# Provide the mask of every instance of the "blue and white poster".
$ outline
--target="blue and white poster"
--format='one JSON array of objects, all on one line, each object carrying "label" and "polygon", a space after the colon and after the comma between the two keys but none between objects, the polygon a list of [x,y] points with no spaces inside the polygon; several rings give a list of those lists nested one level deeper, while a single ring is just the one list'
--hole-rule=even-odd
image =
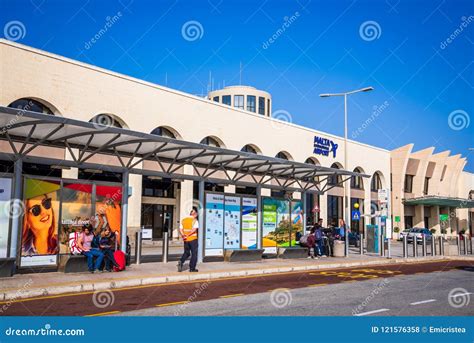
[{"label": "blue and white poster", "polygon": [[257,198],[248,198],[244,197],[242,200],[242,249],[257,249]]},{"label": "blue and white poster", "polygon": [[224,217],[224,249],[240,249],[241,217],[241,210],[240,197],[236,196],[225,196]]},{"label": "blue and white poster", "polygon": [[205,216],[205,256],[211,256],[222,255],[223,253],[224,209],[224,195],[220,194],[206,193]]}]

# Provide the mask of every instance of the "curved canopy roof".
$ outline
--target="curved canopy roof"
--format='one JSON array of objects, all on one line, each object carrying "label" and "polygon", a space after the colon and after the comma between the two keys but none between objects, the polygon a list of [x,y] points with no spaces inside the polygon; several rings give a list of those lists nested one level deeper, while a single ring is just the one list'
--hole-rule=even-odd
[{"label": "curved canopy roof", "polygon": [[[8,153],[3,151],[0,155],[50,164],[57,164],[70,167],[116,170],[145,175],[153,175],[175,179],[203,180],[231,184],[257,186],[294,191],[303,191],[324,192],[337,185],[328,183],[330,176],[341,175],[340,184],[354,175],[369,177],[368,175],[292,161],[245,152],[226,149],[119,128],[105,126],[95,123],[86,122],[64,117],[48,115],[0,106],[0,141],[7,141],[11,149]],[[65,149],[73,159],[65,161],[34,154],[35,149],[46,146]],[[112,156],[119,162],[119,166],[107,165],[97,161],[100,156]],[[186,164],[191,166],[194,171],[193,175],[185,174],[183,168]]]}]

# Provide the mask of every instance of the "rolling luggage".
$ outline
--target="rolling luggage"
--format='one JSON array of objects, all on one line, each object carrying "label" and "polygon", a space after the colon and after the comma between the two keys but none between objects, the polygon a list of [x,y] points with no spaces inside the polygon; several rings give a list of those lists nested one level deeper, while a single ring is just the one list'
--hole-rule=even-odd
[{"label": "rolling luggage", "polygon": [[126,257],[124,252],[120,250],[117,249],[117,241],[116,239],[115,245],[116,251],[115,249],[114,256],[115,261],[117,264],[118,265],[113,267],[114,271],[116,271],[116,272],[125,270],[126,262]]}]

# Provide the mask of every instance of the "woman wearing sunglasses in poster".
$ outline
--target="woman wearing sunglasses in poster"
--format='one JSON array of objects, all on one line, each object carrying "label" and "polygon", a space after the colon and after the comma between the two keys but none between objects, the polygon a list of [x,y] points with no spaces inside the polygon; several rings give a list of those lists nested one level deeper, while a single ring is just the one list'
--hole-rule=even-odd
[{"label": "woman wearing sunglasses in poster", "polygon": [[52,207],[52,199],[46,194],[25,200],[25,216],[22,237],[22,256],[45,255],[50,255],[57,254],[58,250],[58,243],[56,229],[56,224],[54,211]]}]

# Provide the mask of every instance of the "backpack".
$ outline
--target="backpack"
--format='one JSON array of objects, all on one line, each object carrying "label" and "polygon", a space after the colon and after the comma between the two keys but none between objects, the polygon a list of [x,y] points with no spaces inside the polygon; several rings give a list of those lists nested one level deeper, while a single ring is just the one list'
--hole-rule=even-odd
[{"label": "backpack", "polygon": [[307,244],[308,238],[310,235],[311,234],[307,234],[303,235],[300,239],[299,242],[301,246],[306,246]]},{"label": "backpack", "polygon": [[321,240],[322,238],[322,233],[320,228],[317,228],[314,233],[315,240]]},{"label": "backpack", "polygon": [[315,244],[315,240],[316,242],[314,235],[310,234],[307,239],[307,246],[309,247],[313,247]]}]

